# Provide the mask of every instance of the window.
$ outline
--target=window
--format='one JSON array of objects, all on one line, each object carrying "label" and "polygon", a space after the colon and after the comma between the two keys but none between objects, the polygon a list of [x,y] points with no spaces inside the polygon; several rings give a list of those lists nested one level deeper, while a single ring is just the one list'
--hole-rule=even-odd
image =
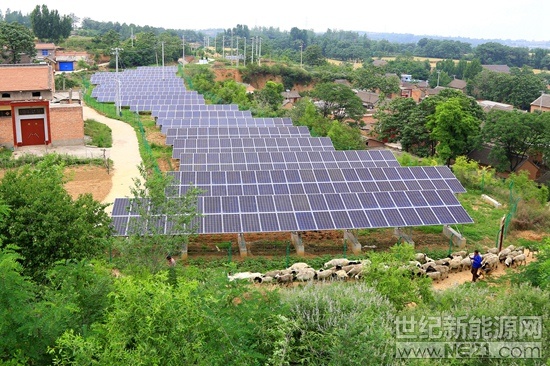
[{"label": "window", "polygon": [[41,96],[41,92],[32,92],[32,97],[39,97]]},{"label": "window", "polygon": [[49,54],[48,50],[43,50],[41,51],[42,55],[43,56],[48,56]]},{"label": "window", "polygon": [[2,98],[9,98],[11,97],[10,93],[2,93]]}]

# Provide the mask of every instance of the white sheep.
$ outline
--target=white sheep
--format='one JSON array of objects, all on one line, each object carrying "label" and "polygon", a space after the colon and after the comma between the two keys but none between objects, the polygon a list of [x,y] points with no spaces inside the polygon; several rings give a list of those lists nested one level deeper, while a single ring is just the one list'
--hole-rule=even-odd
[{"label": "white sheep", "polygon": [[462,263],[461,263],[463,259],[461,256],[457,256],[457,257],[450,260],[449,265],[449,271],[451,272],[454,270],[456,270],[456,272],[460,271],[462,268]]},{"label": "white sheep", "polygon": [[415,256],[415,260],[421,263],[421,264],[426,262],[426,254],[422,253],[416,253]]},{"label": "white sheep", "polygon": [[331,279],[335,274],[336,270],[332,268],[330,269],[321,269],[315,272],[315,279],[322,281],[329,279]]},{"label": "white sheep", "polygon": [[308,268],[312,268],[306,263],[302,262],[297,262],[290,266],[288,269],[292,271],[297,271]]},{"label": "white sheep", "polygon": [[468,257],[467,257],[461,260],[461,269],[463,270],[471,268],[472,263],[472,259],[471,259]]},{"label": "white sheep", "polygon": [[300,270],[296,273],[295,278],[298,281],[304,281],[302,282],[313,280],[315,276],[316,272],[311,268],[305,268]]},{"label": "white sheep", "polygon": [[343,280],[348,279],[348,277],[347,273],[343,270],[336,270],[334,278],[337,280]]},{"label": "white sheep", "polygon": [[344,258],[337,258],[329,261],[324,264],[324,267],[327,268],[338,266],[344,266],[348,265],[350,261],[348,259]]},{"label": "white sheep", "polygon": [[287,284],[293,282],[295,277],[294,278],[294,274],[290,273],[288,274],[280,274],[275,277],[276,281],[279,283],[283,283]]},{"label": "white sheep", "polygon": [[520,254],[514,257],[513,258],[513,263],[515,263],[517,265],[521,264],[525,265],[526,263],[526,258],[525,254]]},{"label": "white sheep", "polygon": [[438,282],[439,281],[442,279],[442,275],[441,272],[440,272],[434,271],[436,272],[426,272],[426,275],[434,281]]},{"label": "white sheep", "polygon": [[254,282],[257,283],[269,283],[273,282],[274,278],[275,277],[264,275],[263,276],[257,277],[254,278]]},{"label": "white sheep", "polygon": [[261,277],[263,273],[253,272],[238,272],[240,273],[236,273],[233,275],[228,274],[227,276],[229,280],[229,281],[240,280],[252,280],[257,277]]}]

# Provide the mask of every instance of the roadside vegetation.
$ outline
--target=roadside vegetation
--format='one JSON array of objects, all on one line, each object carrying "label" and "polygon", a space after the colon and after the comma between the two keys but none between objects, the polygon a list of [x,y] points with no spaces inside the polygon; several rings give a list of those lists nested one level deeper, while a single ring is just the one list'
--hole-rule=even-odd
[{"label": "roadside vegetation", "polygon": [[112,147],[112,132],[110,128],[104,124],[96,121],[88,119],[84,121],[84,135],[90,138],[88,144],[99,147],[103,148],[107,148]]}]

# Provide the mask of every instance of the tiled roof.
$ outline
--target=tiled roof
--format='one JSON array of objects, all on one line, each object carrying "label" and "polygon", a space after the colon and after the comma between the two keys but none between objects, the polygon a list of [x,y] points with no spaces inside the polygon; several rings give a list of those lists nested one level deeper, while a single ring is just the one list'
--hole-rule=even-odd
[{"label": "tiled roof", "polygon": [[55,44],[51,43],[36,43],[35,45],[35,49],[38,50],[47,50],[54,49],[56,48]]},{"label": "tiled roof", "polygon": [[482,67],[488,70],[496,72],[509,73],[510,73],[510,68],[506,65],[482,65]]},{"label": "tiled roof", "polygon": [[453,79],[448,85],[448,87],[456,89],[465,89],[467,85],[466,81],[459,79]]},{"label": "tiled roof", "polygon": [[492,110],[502,110],[509,111],[514,109],[512,105],[501,103],[490,101],[485,100],[481,101],[478,101],[478,103],[482,108],[485,112]]},{"label": "tiled roof", "polygon": [[301,98],[300,94],[296,91],[284,91],[286,92],[282,92],[281,94],[284,98],[289,99]]},{"label": "tiled roof", "polygon": [[530,104],[533,106],[541,106],[545,108],[550,108],[550,94],[543,94],[537,98],[537,99]]},{"label": "tiled roof", "polygon": [[12,65],[8,66],[0,66],[0,91],[30,91],[53,90],[50,67],[47,65],[35,65],[15,66]]},{"label": "tiled roof", "polygon": [[372,104],[374,105],[378,103],[379,99],[379,94],[373,92],[361,91],[357,91],[357,95],[361,100],[363,103]]}]

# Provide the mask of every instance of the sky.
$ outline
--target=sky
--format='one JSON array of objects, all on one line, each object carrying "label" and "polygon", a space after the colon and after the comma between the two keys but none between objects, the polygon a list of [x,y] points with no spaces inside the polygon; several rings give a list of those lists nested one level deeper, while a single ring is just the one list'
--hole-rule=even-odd
[{"label": "sky", "polygon": [[44,4],[51,10],[57,10],[60,15],[74,14],[80,18],[89,18],[96,21],[114,22],[174,29],[186,29],[201,30],[215,28],[232,28],[239,24],[253,27],[273,27],[285,31],[295,27],[324,33],[329,29],[334,30],[397,33],[405,33],[417,35],[509,40],[550,41],[550,28],[547,24],[550,20],[550,0],[464,0],[451,2],[428,0],[416,2],[402,0],[380,1],[341,0],[332,2],[324,2],[304,0],[246,1],[211,0],[207,1],[170,1],[166,0],[144,1],[108,1],[104,0],[86,1],[46,0],[39,2],[31,0],[18,0],[6,6],[4,1],[0,9],[4,13],[8,8],[12,11],[20,11],[24,14],[30,13],[36,6]]}]

